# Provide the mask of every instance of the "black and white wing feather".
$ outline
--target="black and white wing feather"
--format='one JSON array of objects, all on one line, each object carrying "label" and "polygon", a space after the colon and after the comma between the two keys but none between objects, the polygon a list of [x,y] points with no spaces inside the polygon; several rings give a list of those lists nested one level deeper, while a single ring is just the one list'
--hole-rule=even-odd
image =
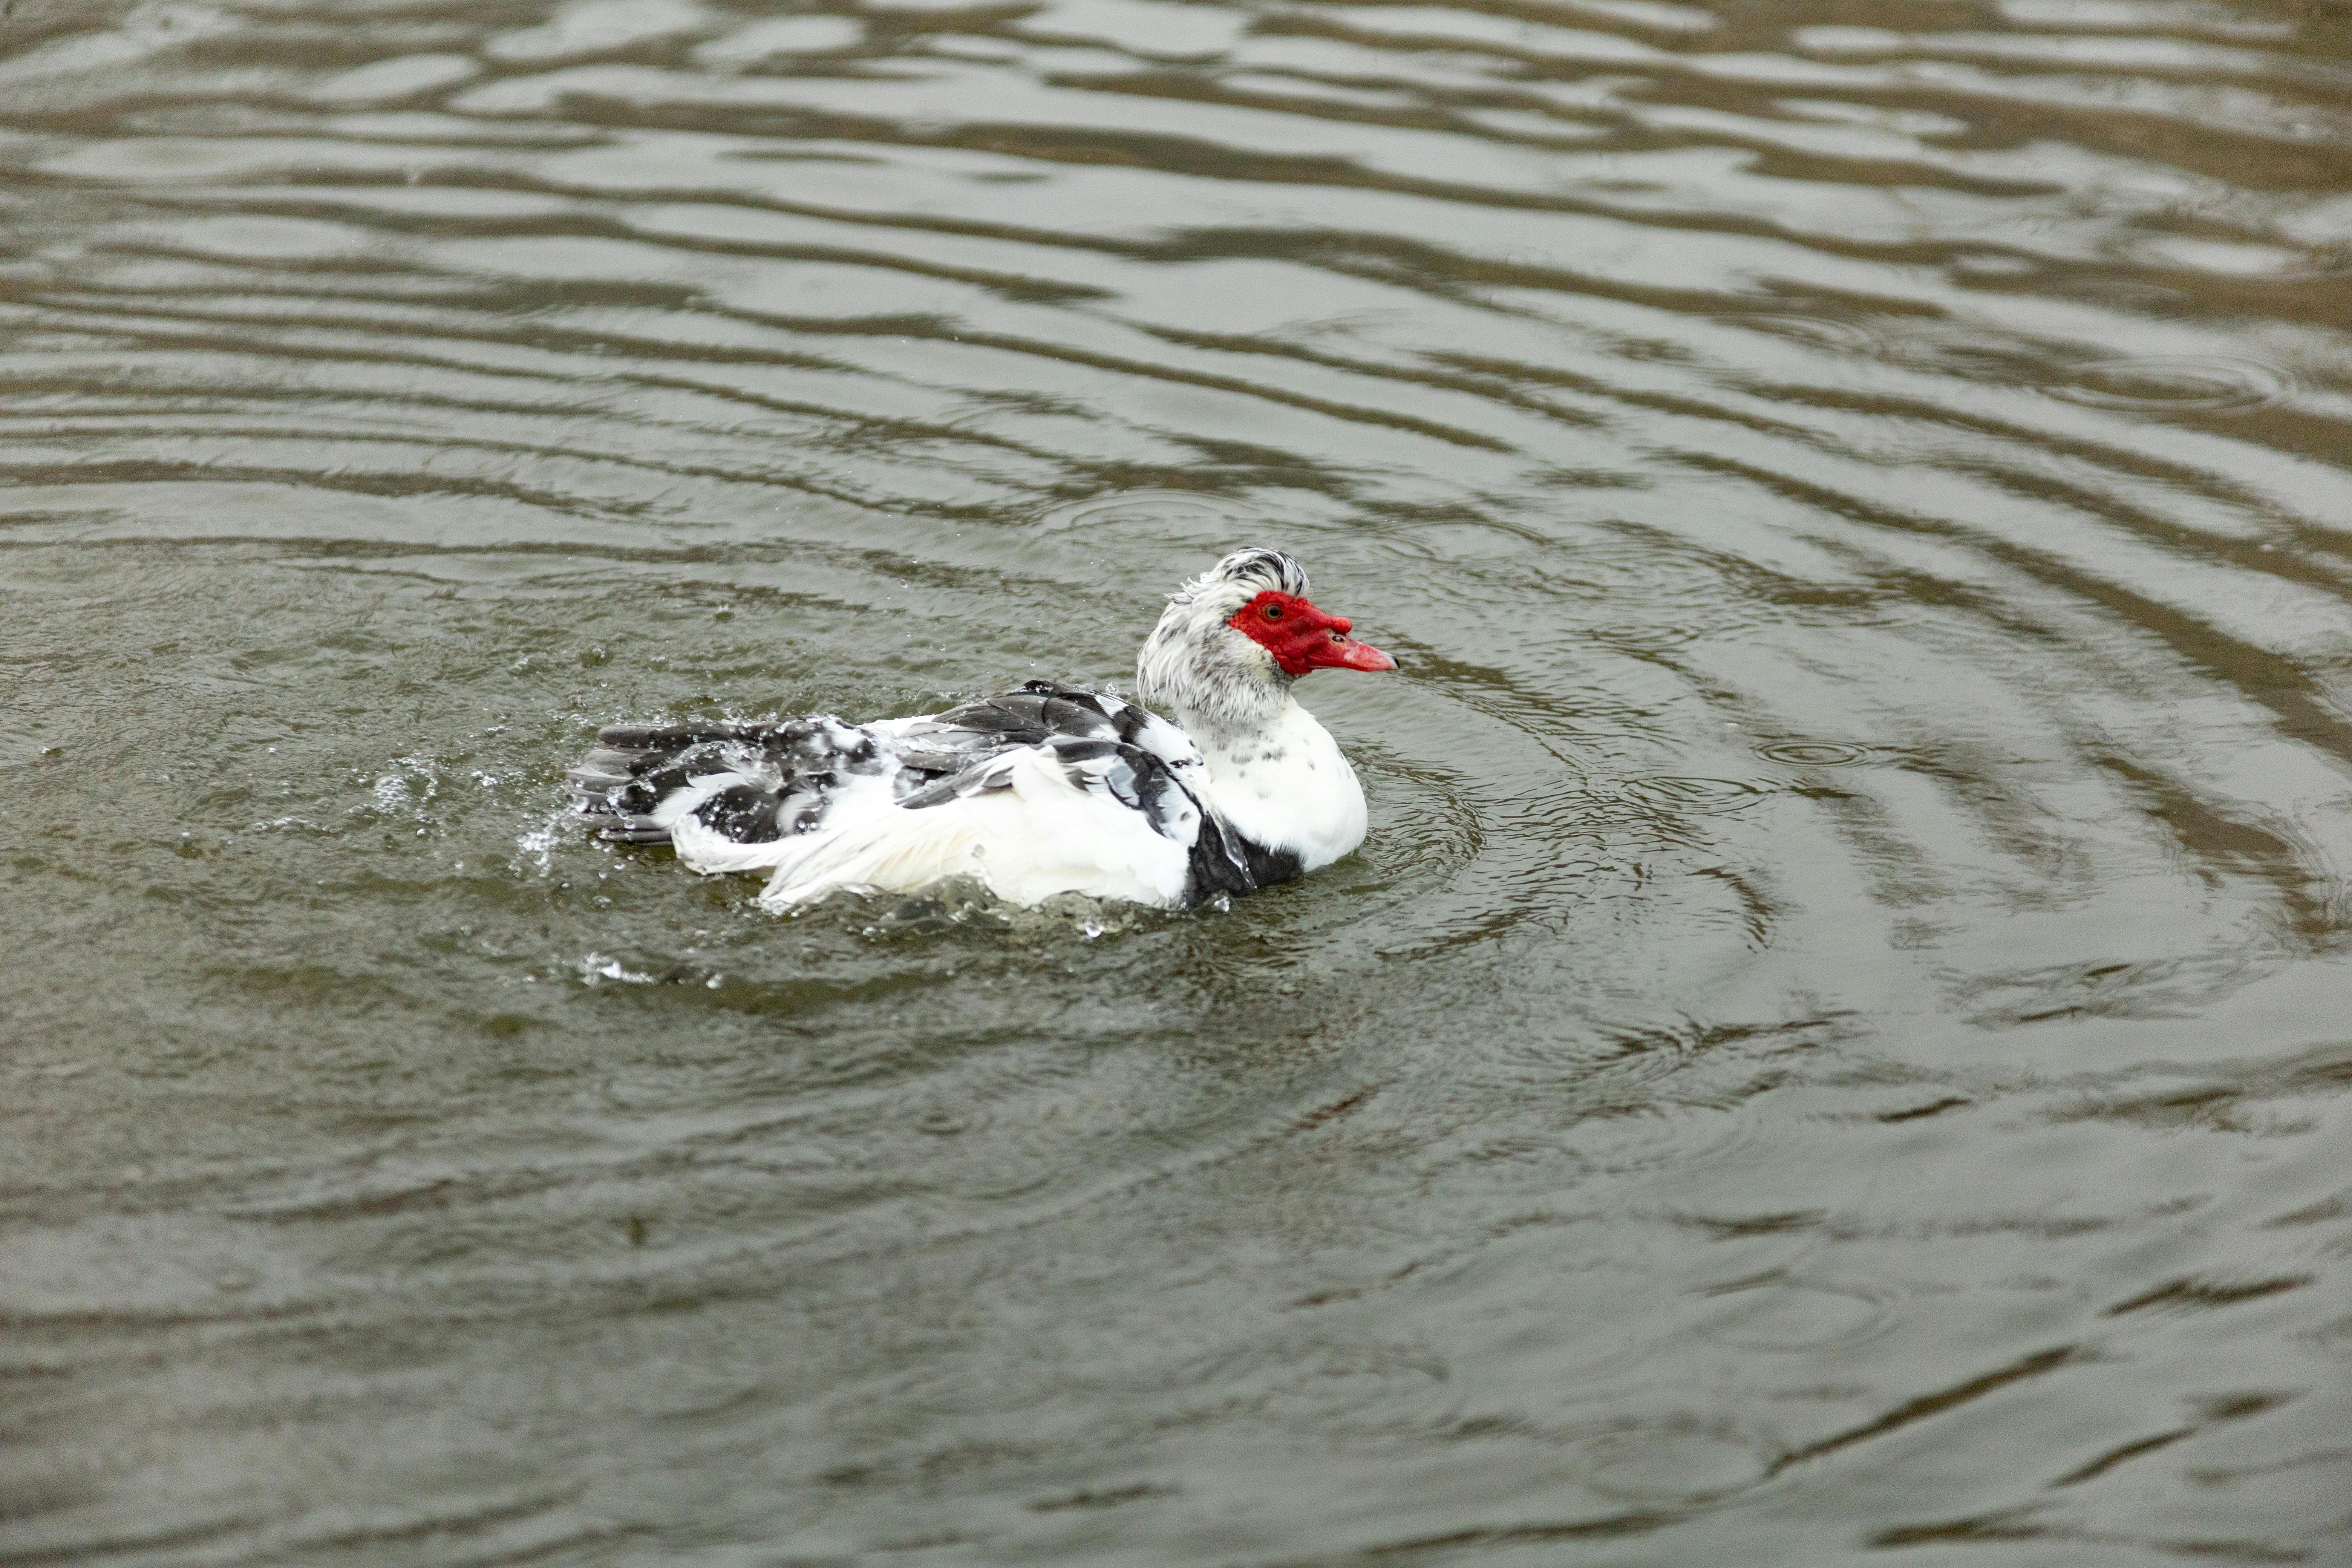
[{"label": "black and white wing feather", "polygon": [[1238,838],[1205,805],[1205,764],[1190,740],[1171,724],[1117,698],[1034,681],[1018,690],[926,716],[855,727],[825,715],[767,723],[608,728],[571,775],[586,810],[613,839],[671,843],[696,870],[772,870],[765,902],[791,905],[846,887],[904,890],[949,875],[979,875],[999,896],[1027,904],[1066,890],[1174,906],[1297,874]]}]

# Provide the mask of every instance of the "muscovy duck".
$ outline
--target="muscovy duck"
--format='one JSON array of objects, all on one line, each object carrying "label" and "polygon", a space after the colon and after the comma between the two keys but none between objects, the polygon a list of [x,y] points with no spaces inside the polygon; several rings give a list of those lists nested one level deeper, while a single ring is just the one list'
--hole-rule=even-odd
[{"label": "muscovy duck", "polygon": [[939,713],[854,725],[835,718],[607,728],[571,775],[583,810],[611,840],[669,844],[696,872],[772,872],[761,901],[780,910],[844,889],[905,892],[948,877],[976,877],[1000,900],[1028,906],[1064,892],[1177,908],[1296,878],[1349,854],[1366,835],[1366,803],[1357,777],[1328,732],[1293,699],[1292,684],[1313,668],[1393,669],[1391,657],[1351,637],[1352,624],[1311,604],[1306,572],[1286,553],[1256,547],[1234,552],[1173,594],[1138,658],[1139,694],[1176,723],[1117,697],[1041,681]]}]

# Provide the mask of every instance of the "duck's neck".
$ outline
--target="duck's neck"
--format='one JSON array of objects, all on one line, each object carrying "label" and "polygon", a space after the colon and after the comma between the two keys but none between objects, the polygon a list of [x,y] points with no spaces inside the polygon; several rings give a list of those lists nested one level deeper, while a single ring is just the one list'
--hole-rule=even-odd
[{"label": "duck's neck", "polygon": [[1366,807],[1360,784],[1329,732],[1284,689],[1268,710],[1247,723],[1234,723],[1230,716],[1178,709],[1178,720],[1200,748],[1208,768],[1210,803],[1230,826],[1266,849],[1296,853],[1307,871],[1339,859],[1360,845],[1366,830]]}]

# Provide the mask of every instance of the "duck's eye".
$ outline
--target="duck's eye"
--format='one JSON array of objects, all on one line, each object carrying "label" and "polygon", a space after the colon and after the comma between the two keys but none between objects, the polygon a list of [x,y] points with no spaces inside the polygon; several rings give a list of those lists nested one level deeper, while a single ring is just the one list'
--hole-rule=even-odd
[{"label": "duck's eye", "polygon": [[1277,605],[1267,605],[1265,610],[1265,617],[1269,620],[1279,620],[1282,616],[1282,609]]}]

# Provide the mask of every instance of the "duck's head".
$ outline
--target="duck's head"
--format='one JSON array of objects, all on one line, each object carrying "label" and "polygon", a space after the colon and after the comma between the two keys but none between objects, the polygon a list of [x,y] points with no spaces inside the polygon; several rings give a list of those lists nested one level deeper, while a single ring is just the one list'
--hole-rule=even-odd
[{"label": "duck's head", "polygon": [[1234,552],[1174,593],[1138,658],[1139,692],[1147,703],[1169,709],[1216,729],[1246,729],[1263,722],[1280,709],[1295,679],[1322,668],[1377,671],[1395,668],[1392,657],[1351,637],[1352,622],[1323,611],[1309,601],[1307,574],[1295,559],[1272,549],[1248,548]]}]

